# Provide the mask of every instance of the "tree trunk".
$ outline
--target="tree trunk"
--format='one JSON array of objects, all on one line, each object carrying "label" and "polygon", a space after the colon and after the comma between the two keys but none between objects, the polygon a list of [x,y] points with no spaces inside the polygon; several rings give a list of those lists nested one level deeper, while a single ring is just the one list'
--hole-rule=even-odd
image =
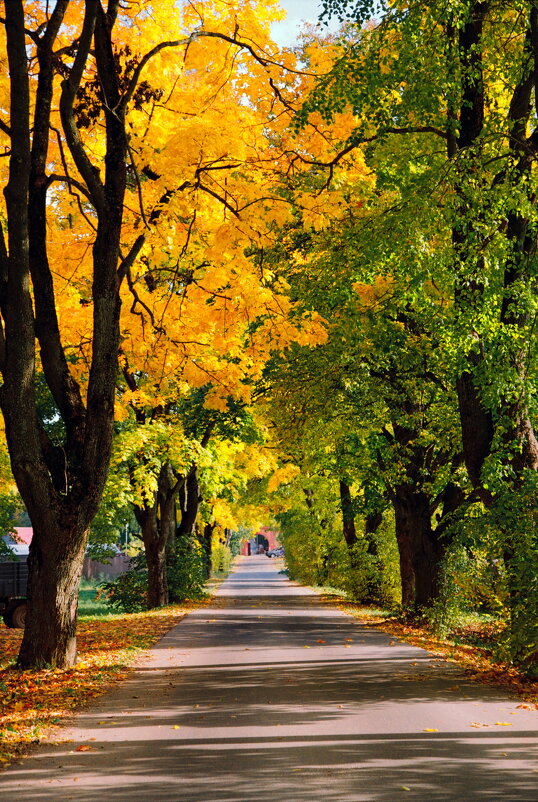
[{"label": "tree trunk", "polygon": [[379,556],[377,542],[373,536],[377,531],[381,525],[383,520],[383,514],[379,512],[368,513],[365,519],[364,533],[367,544],[367,550],[368,554],[376,558]]},{"label": "tree trunk", "polygon": [[73,524],[70,532],[65,525],[53,531],[44,527],[35,527],[29,553],[28,611],[24,635],[18,658],[18,664],[21,668],[74,665],[76,657],[76,628],[79,586],[82,573],[86,539],[86,532],[77,529]]},{"label": "tree trunk", "polygon": [[144,543],[145,555],[148,572],[147,600],[149,609],[166,605],[169,601],[167,575],[166,544],[167,540],[166,533],[161,527],[156,505],[149,507],[141,508],[135,507],[135,514],[141,529],[142,539]]},{"label": "tree trunk", "polygon": [[177,532],[177,537],[186,537],[193,536],[195,531],[195,527],[202,498],[200,494],[200,490],[197,466],[193,464],[186,478],[180,511],[181,517]]},{"label": "tree trunk", "polygon": [[399,550],[402,592],[402,607],[414,613],[430,605],[439,596],[439,564],[444,552],[431,527],[430,499],[423,491],[409,484],[400,484],[395,487],[393,497],[396,528],[396,538]]},{"label": "tree trunk", "polygon": [[[0,367],[3,377],[0,398],[13,473],[35,530],[29,558],[29,609],[18,661],[22,666],[70,666],[75,661],[77,597],[88,527],[98,508],[106,478],[112,442],[114,404],[118,359],[121,269],[119,251],[126,180],[127,140],[112,42],[115,17],[113,2],[106,13],[100,1],[92,0],[84,4],[82,25],[75,33],[73,62],[62,82],[59,103],[65,147],[76,166],[78,182],[95,211],[97,222],[93,250],[93,343],[87,390],[82,394],[66,357],[59,327],[53,279],[47,256],[47,216],[55,206],[47,201],[50,123],[50,109],[59,105],[54,95],[58,62],[54,47],[69,2],[58,0],[33,39],[36,44],[37,64],[32,55],[32,70],[38,77],[33,121],[30,113],[28,29],[35,23],[33,17],[26,19],[23,2],[15,0],[5,4],[5,24],[10,86],[10,149],[9,178],[5,191],[7,218],[7,245],[0,231],[0,301],[2,316],[0,328]],[[103,108],[107,138],[104,181],[85,150],[76,125],[74,105],[91,51],[107,101]],[[62,443],[52,442],[39,418],[35,396],[35,361],[36,339],[39,345],[43,375],[66,432]]]},{"label": "tree trunk", "polygon": [[353,505],[350,486],[344,479],[339,479],[339,486],[341,506],[343,526],[343,533],[346,544],[350,553],[353,549],[353,547],[357,542],[357,538]]},{"label": "tree trunk", "polygon": [[212,537],[216,524],[212,523],[205,523],[201,536],[204,577],[206,579],[210,578],[211,570],[212,544]]},{"label": "tree trunk", "polygon": [[177,479],[169,463],[164,463],[159,473],[157,493],[153,504],[134,508],[136,517],[141,529],[142,539],[144,543],[145,553],[148,572],[148,583],[147,596],[149,610],[158,607],[168,604],[169,598],[167,574],[167,559],[170,543],[175,537],[175,503],[178,492],[183,485],[183,478]]}]

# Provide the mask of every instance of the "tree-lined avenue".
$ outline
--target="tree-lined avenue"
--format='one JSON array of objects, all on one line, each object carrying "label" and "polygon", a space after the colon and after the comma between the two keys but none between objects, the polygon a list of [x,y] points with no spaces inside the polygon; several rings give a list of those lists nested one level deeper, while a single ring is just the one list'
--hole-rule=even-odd
[{"label": "tree-lined avenue", "polygon": [[536,798],[538,721],[536,712],[519,707],[520,701],[501,690],[471,682],[459,668],[374,629],[361,626],[355,619],[322,602],[312,591],[289,581],[280,571],[281,562],[258,556],[240,559],[210,606],[193,612],[149,653],[124,682],[75,719],[73,726],[18,765],[10,767],[0,783],[0,800],[154,800],[174,802],[216,802],[292,800],[338,802],[414,800],[504,800],[527,802]]}]

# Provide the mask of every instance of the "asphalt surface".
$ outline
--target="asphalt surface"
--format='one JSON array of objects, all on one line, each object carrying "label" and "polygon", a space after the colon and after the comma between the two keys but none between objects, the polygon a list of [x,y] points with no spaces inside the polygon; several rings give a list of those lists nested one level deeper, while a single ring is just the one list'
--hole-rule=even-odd
[{"label": "asphalt surface", "polygon": [[354,619],[322,603],[311,591],[291,583],[280,572],[281,562],[262,557],[242,558],[210,607],[193,612],[159,642],[128,678],[75,718],[71,727],[0,777],[0,799],[12,802],[142,800],[153,802],[389,802],[409,800],[424,802],[538,802],[538,712],[519,708],[520,700],[502,690],[468,680],[463,670],[375,630],[361,627]]}]

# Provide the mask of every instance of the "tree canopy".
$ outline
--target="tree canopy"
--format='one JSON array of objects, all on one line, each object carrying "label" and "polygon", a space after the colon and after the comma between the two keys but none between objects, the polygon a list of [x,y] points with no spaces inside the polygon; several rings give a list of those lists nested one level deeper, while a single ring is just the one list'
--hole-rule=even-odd
[{"label": "tree canopy", "polygon": [[289,570],[308,581],[335,581],[358,598],[400,606],[411,617],[440,607],[456,557],[469,573],[500,564],[505,654],[528,667],[537,662],[538,550],[535,528],[538,447],[535,435],[536,210],[538,3],[481,1],[412,3],[324,0],[322,20],[334,15],[343,24],[337,34],[308,30],[294,49],[280,50],[270,39],[270,23],[281,15],[277,2],[101,2],[13,2],[3,3],[4,102],[0,119],[4,197],[0,267],[2,406],[12,472],[33,524],[28,621],[19,659],[21,665],[67,665],[75,659],[76,594],[87,534],[98,509],[112,520],[121,506],[134,512],[144,540],[150,606],[167,603],[176,554],[208,555],[216,531],[277,521],[285,541]]}]

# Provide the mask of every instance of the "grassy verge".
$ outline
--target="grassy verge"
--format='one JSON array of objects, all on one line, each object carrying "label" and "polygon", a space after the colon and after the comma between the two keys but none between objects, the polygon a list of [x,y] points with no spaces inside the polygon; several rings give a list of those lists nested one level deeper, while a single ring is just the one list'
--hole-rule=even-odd
[{"label": "grassy verge", "polygon": [[521,695],[526,705],[538,709],[538,681],[528,678],[514,667],[496,661],[493,656],[496,640],[501,627],[500,622],[477,616],[470,616],[458,626],[445,638],[436,637],[425,625],[403,622],[387,611],[369,608],[347,600],[340,595],[332,593],[325,593],[321,595],[325,602],[335,606],[354,617],[365,627],[373,627],[406,641],[450,662],[456,663],[463,667],[472,678],[481,682],[501,685]]},{"label": "grassy verge", "polygon": [[129,667],[142,651],[152,646],[191,610],[203,606],[206,602],[189,602],[137,614],[111,614],[104,602],[95,597],[95,588],[83,587],[81,593],[81,615],[77,629],[78,661],[74,669],[48,669],[37,671],[20,671],[12,665],[17,655],[23,631],[0,627],[0,768],[23,754],[30,745],[50,737],[51,727],[61,723],[73,712],[104,692],[115,682],[125,677]]}]

